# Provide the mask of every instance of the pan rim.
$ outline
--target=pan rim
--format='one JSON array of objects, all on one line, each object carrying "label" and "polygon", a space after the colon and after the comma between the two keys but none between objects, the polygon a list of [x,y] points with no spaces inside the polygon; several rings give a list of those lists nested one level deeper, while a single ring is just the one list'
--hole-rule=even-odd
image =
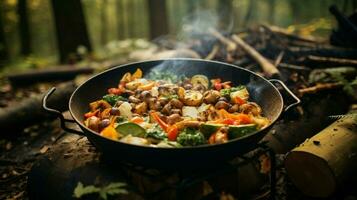
[{"label": "pan rim", "polygon": [[[221,146],[234,143],[238,141],[243,140],[265,131],[269,129],[278,120],[282,113],[284,105],[284,101],[280,92],[273,83],[268,80],[262,76],[250,70],[231,64],[223,62],[210,60],[191,58],[167,58],[165,59],[160,59],[146,60],[128,63],[112,67],[89,78],[78,86],[71,95],[68,104],[70,113],[72,117],[75,121],[77,125],[79,125],[82,130],[87,137],[87,131],[94,135],[97,137],[116,143],[126,145],[129,147],[134,147],[145,148],[153,150],[155,149],[162,150],[177,151],[191,149],[197,149],[197,148],[201,149]],[[232,67],[249,72],[251,74],[258,77],[269,85],[273,87],[276,91],[280,100],[280,106],[278,114],[275,119],[272,120],[269,125],[260,130],[254,132],[250,134],[243,136],[239,138],[232,139],[225,143],[215,144],[206,144],[195,146],[185,146],[177,148],[167,147],[156,147],[140,145],[132,144],[119,141],[104,137],[100,135],[96,132],[90,129],[83,124],[82,121],[77,118],[73,113],[71,105],[72,105],[73,99],[76,93],[88,82],[102,75],[118,68],[125,67],[131,65],[138,65],[142,63],[153,62],[157,62],[174,61],[176,60],[202,62],[219,64]],[[86,131],[83,131],[84,128]]]}]

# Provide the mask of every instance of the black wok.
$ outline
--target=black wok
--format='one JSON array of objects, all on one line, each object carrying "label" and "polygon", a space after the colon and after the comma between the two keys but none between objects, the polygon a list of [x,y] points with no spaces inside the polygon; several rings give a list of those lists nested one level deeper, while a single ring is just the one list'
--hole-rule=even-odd
[{"label": "black wok", "polygon": [[[49,91],[44,97],[43,102],[43,107],[48,111],[57,115],[61,120],[62,128],[66,131],[86,136],[92,144],[108,158],[114,161],[122,161],[145,166],[162,168],[171,167],[176,169],[194,166],[211,166],[230,159],[238,155],[241,155],[255,148],[257,144],[268,131],[283,112],[301,101],[279,80],[267,80],[261,76],[248,70],[232,65],[220,62],[192,59],[167,59],[161,60],[147,61],[127,64],[112,68],[94,76],[78,87],[73,93],[69,101],[69,110],[74,120],[64,119],[63,115],[59,112],[46,106],[46,100],[54,90],[54,88]],[[233,140],[223,144],[207,145],[203,145],[194,147],[172,148],[156,148],[145,146],[139,146],[111,140],[101,136],[88,128],[83,123],[83,116],[88,110],[89,103],[101,98],[106,93],[108,88],[112,87],[116,87],[123,74],[127,72],[133,72],[138,68],[142,69],[145,75],[155,68],[161,71],[173,72],[178,75],[185,75],[189,77],[198,74],[203,74],[210,78],[219,78],[232,81],[234,85],[242,84],[247,86],[250,94],[250,100],[256,102],[262,107],[263,113],[271,122],[269,126],[252,134]],[[283,97],[273,83],[279,84],[297,101],[284,109]],[[66,127],[65,122],[74,122],[78,124],[82,131],[73,130]]]}]

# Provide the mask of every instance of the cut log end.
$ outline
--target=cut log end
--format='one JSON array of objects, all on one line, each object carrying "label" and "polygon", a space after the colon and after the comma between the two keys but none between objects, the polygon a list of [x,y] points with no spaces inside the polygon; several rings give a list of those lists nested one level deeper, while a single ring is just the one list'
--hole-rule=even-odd
[{"label": "cut log end", "polygon": [[323,159],[313,154],[307,152],[301,151],[293,151],[288,154],[285,161],[286,170],[290,177],[293,183],[299,188],[305,188],[302,190],[306,195],[316,197],[326,197],[331,196],[336,189],[336,181],[334,175],[327,162]]}]

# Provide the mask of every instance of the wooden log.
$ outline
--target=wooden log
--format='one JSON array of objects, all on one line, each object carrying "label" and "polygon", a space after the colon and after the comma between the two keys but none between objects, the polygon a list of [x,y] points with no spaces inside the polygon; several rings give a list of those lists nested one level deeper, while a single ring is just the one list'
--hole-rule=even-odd
[{"label": "wooden log", "polygon": [[258,63],[262,68],[265,74],[266,72],[267,76],[271,77],[274,75],[279,75],[280,73],[278,69],[263,56],[257,51],[252,47],[241,39],[239,36],[235,35],[233,35],[232,38],[243,50],[255,60],[258,62]]},{"label": "wooden log", "polygon": [[[39,94],[32,97],[23,100],[17,103],[10,104],[9,106],[0,110],[0,130],[8,130],[6,131],[2,131],[1,134],[3,136],[12,136],[14,130],[19,130],[28,126],[45,120],[51,117],[42,109],[42,100],[43,94]],[[49,100],[49,105],[58,109],[59,110],[63,111],[68,109],[68,101],[70,96],[76,88],[76,84],[73,82],[67,82],[59,85],[56,91]]]},{"label": "wooden log", "polygon": [[357,66],[357,60],[355,59],[348,59],[329,57],[325,57],[309,55],[310,56],[304,57],[301,61],[301,63],[307,65],[316,67],[317,66],[325,67],[330,66],[328,67],[341,66]]},{"label": "wooden log", "polygon": [[36,70],[32,70],[21,73],[17,73],[8,75],[7,77],[11,84],[16,86],[25,85],[41,82],[47,82],[63,80],[69,80],[74,79],[77,75],[82,74],[88,74],[93,73],[94,69],[89,67],[80,67],[82,68],[70,66],[69,65],[67,66],[59,66],[51,68],[45,69]]},{"label": "wooden log", "polygon": [[306,141],[291,151],[287,156],[285,162],[285,166],[288,174],[294,184],[306,195],[314,197],[327,197],[332,195],[339,186],[343,187],[343,183],[349,179],[355,172],[357,165],[357,123],[355,118],[351,117],[345,117],[335,122],[319,133]]}]

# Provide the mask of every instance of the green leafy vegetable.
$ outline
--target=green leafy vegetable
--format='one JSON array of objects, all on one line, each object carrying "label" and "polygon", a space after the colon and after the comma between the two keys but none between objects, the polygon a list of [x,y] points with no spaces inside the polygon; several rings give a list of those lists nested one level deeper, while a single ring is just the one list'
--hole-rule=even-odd
[{"label": "green leafy vegetable", "polygon": [[103,100],[104,100],[113,106],[114,106],[117,101],[127,101],[127,99],[123,97],[118,95],[108,94],[104,96],[103,95]]},{"label": "green leafy vegetable", "polygon": [[245,88],[245,86],[241,86],[243,85],[235,87],[234,87],[223,89],[220,90],[220,92],[221,96],[228,97],[230,96],[230,93],[241,90]]},{"label": "green leafy vegetable", "polygon": [[148,138],[148,137],[153,138],[158,140],[162,140],[167,139],[167,136],[163,131],[157,124],[155,127],[148,129],[147,130],[145,137]]},{"label": "green leafy vegetable", "polygon": [[206,143],[206,140],[203,134],[198,130],[190,128],[185,128],[179,135],[177,138],[177,142],[182,145],[185,146],[195,146]]},{"label": "green leafy vegetable", "polygon": [[122,194],[126,194],[128,193],[127,189],[122,188],[126,186],[126,183],[118,182],[111,183],[106,186],[102,187],[97,187],[93,185],[84,186],[81,182],[78,182],[78,183],[73,193],[73,197],[78,198],[80,198],[84,196],[84,195],[93,194],[97,193],[101,199],[102,199],[106,200],[108,195]]},{"label": "green leafy vegetable", "polygon": [[154,80],[162,80],[166,81],[170,83],[174,83],[179,81],[183,79],[185,77],[183,76],[178,76],[172,72],[165,71],[159,70],[153,70],[148,74],[148,78]]}]

